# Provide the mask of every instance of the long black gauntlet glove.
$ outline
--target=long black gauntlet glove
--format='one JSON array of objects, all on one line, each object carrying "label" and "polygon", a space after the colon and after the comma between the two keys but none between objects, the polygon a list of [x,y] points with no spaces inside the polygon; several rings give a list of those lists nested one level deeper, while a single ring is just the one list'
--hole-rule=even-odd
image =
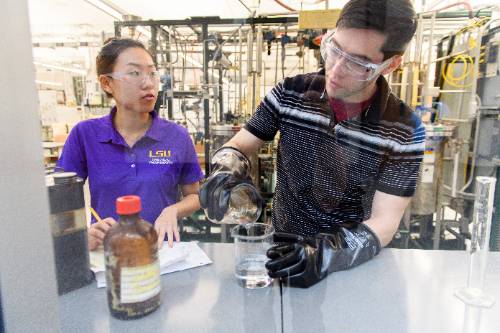
[{"label": "long black gauntlet glove", "polygon": [[230,195],[232,189],[236,186],[243,183],[251,183],[250,174],[250,162],[246,156],[236,148],[230,147],[223,147],[216,151],[211,160],[211,166],[212,172],[200,188],[199,197],[202,208],[204,208],[208,218],[213,221],[221,221],[224,217],[229,205]]},{"label": "long black gauntlet glove", "polygon": [[307,288],[320,281],[332,272],[349,269],[368,261],[380,252],[381,246],[379,239],[364,223],[359,223],[353,228],[349,229],[343,226],[339,227],[338,231],[332,234],[326,234],[320,233],[313,237],[303,237],[298,235],[285,233],[275,233],[274,241],[280,243],[268,250],[267,255],[270,259],[266,264],[269,276],[275,278],[284,278],[288,285],[298,287]]}]

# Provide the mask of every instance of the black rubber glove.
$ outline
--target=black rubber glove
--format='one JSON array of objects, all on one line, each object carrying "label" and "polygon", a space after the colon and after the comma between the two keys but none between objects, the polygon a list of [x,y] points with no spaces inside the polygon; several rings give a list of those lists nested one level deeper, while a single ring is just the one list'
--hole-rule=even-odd
[{"label": "black rubber glove", "polygon": [[320,233],[313,237],[303,237],[298,235],[278,232],[274,234],[274,241],[280,243],[268,250],[267,255],[270,259],[266,264],[269,276],[273,278],[283,278],[289,286],[307,288],[320,281],[332,272],[349,269],[368,261],[380,252],[381,246],[378,237],[363,223],[359,223],[350,229],[344,226],[340,226],[337,231],[331,234]]},{"label": "black rubber glove", "polygon": [[210,220],[221,221],[227,211],[229,204],[231,190],[236,186],[243,183],[251,183],[250,174],[250,163],[247,157],[237,149],[232,147],[223,147],[216,151],[212,158],[211,165],[212,172],[203,184],[201,185],[199,195],[201,207],[205,209],[207,216]]}]

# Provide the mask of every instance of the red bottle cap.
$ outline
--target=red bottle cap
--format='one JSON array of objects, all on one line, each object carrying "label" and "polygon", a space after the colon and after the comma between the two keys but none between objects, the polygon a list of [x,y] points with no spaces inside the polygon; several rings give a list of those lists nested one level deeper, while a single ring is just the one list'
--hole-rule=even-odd
[{"label": "red bottle cap", "polygon": [[141,210],[141,200],[139,196],[133,195],[126,195],[128,196],[124,196],[117,198],[116,203],[116,208],[117,214],[122,215],[127,215],[139,213]]}]

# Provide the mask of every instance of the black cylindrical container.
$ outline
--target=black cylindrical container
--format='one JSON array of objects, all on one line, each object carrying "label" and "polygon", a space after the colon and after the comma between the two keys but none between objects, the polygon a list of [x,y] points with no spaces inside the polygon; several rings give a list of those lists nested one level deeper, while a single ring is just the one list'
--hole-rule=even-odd
[{"label": "black cylindrical container", "polygon": [[58,292],[60,295],[87,285],[92,281],[92,274],[90,269],[87,238],[87,233],[84,197],[83,190],[83,180],[77,177],[76,173],[68,172],[56,173],[50,176],[47,182],[50,205],[51,223],[58,287]]}]

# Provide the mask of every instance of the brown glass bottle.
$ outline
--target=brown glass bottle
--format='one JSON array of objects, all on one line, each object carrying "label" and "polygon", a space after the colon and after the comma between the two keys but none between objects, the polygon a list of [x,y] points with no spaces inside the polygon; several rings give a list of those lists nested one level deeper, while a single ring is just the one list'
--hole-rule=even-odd
[{"label": "brown glass bottle", "polygon": [[106,267],[106,276],[108,303],[111,314],[115,317],[121,319],[135,319],[146,315],[157,309],[160,304],[160,271],[158,258],[157,233],[149,223],[140,218],[141,202],[139,196],[125,196],[117,199],[116,204],[117,213],[120,217],[118,223],[109,230],[104,239],[104,247]]}]

